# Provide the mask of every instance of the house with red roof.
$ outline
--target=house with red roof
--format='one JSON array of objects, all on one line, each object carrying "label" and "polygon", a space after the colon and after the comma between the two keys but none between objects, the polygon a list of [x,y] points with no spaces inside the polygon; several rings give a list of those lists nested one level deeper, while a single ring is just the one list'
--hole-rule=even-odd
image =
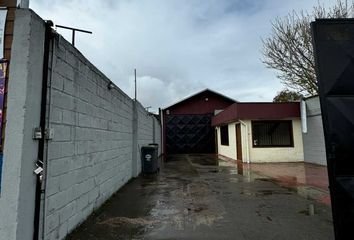
[{"label": "house with red roof", "polygon": [[235,160],[240,160],[243,162],[299,162],[304,161],[303,145],[301,125],[300,108],[300,102],[277,103],[271,102],[252,102],[246,103],[236,102],[217,114],[212,119],[212,126],[216,128],[216,148],[219,155]]}]

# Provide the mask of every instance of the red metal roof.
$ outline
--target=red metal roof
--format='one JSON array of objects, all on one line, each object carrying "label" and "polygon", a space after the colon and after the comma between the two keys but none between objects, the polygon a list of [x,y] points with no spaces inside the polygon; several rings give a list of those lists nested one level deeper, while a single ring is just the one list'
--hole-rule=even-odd
[{"label": "red metal roof", "polygon": [[264,102],[262,103],[237,103],[233,104],[220,113],[214,116],[212,120],[212,126],[222,125],[223,124],[239,120],[256,119],[280,119],[289,118],[300,117],[300,102],[276,103],[268,103]]},{"label": "red metal roof", "polygon": [[214,113],[215,110],[221,110],[226,108],[235,102],[235,100],[229,98],[223,95],[208,89],[204,89],[206,90],[201,91],[172,105],[168,107],[164,108],[163,112],[166,113],[166,110],[168,110],[170,114],[203,114]]}]

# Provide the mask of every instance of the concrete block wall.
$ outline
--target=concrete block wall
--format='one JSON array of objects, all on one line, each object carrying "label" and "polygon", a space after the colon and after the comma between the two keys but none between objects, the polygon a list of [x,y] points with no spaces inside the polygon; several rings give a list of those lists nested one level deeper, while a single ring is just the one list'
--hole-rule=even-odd
[{"label": "concrete block wall", "polygon": [[319,97],[315,96],[305,100],[306,106],[306,111],[307,133],[303,133],[304,152],[304,156],[305,162],[313,163],[326,166],[327,165],[324,136],[322,120]]},{"label": "concrete block wall", "polygon": [[109,81],[73,47],[58,34],[53,41],[53,60],[50,66],[51,75],[48,101],[49,109],[49,128],[54,129],[54,139],[48,142],[47,168],[44,231],[45,239],[61,239],[120,187],[131,178],[131,159],[129,155],[131,151],[132,132],[131,103],[129,97],[117,90],[108,91],[107,86]]},{"label": "concrete block wall", "polygon": [[[154,118],[150,116],[140,103],[136,102],[137,128],[133,137],[133,121],[134,101],[118,88],[108,89],[109,80],[76,49],[58,34],[53,41],[53,59],[50,70],[52,74],[50,79],[49,100],[49,128],[54,129],[54,139],[48,142],[45,216],[44,227],[45,239],[62,239],[87,217],[130,179],[141,171],[140,154],[140,146],[153,142],[153,124]],[[134,145],[135,138],[138,143]],[[138,155],[134,160],[134,154]],[[160,128],[159,123],[156,128]]]},{"label": "concrete block wall", "polygon": [[[138,146],[137,144],[138,149],[141,149],[142,146],[154,142],[154,132],[153,125],[154,117],[144,109],[142,105],[138,103],[137,106],[138,127],[137,130],[138,130],[137,135],[138,137],[137,142]],[[138,163],[137,167],[140,172],[141,170],[141,151],[138,151],[137,157]]]},{"label": "concrete block wall", "polygon": [[159,144],[158,151],[158,152],[159,157],[162,153],[162,139],[161,141],[162,135],[162,130],[160,120],[158,120],[155,116],[153,119],[153,125],[154,131],[153,142]]},{"label": "concrete block wall", "polygon": [[[154,141],[160,145],[158,133],[162,127],[156,118],[147,113],[141,104],[133,100],[116,86],[112,89],[107,88],[111,81],[92,64],[74,47],[59,35],[53,32],[49,57],[47,105],[46,128],[54,130],[54,137],[46,142],[44,152],[44,178],[40,217],[40,239],[62,239],[129,180],[140,173],[141,169],[139,147]],[[4,160],[0,201],[0,240],[33,240],[34,224],[36,177],[33,172],[38,156],[38,140],[33,139],[33,130],[40,125],[43,74],[45,26],[44,21],[32,11],[27,9],[17,9],[14,32],[8,92],[8,102],[7,125],[5,137]]]}]

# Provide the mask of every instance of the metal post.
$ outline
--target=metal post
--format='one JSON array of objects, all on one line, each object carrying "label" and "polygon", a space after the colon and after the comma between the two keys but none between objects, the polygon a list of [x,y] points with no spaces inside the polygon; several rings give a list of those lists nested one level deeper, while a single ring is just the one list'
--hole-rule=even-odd
[{"label": "metal post", "polygon": [[136,69],[134,69],[135,83],[135,91],[134,100],[137,100],[137,84],[136,73]]},{"label": "metal post", "polygon": [[92,32],[90,31],[85,30],[76,28],[69,27],[60,25],[54,25],[57,27],[65,29],[72,30],[72,45],[75,46],[75,33],[76,31],[85,33],[92,34]]},{"label": "metal post", "polygon": [[75,46],[75,30],[72,30],[72,45]]}]

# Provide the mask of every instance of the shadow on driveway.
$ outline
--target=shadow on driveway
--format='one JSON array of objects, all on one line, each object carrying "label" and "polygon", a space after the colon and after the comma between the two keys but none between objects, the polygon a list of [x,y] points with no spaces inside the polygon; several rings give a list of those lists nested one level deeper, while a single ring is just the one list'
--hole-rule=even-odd
[{"label": "shadow on driveway", "polygon": [[[241,240],[245,239],[254,240],[264,239],[295,240],[303,239],[310,240],[325,240],[334,239],[330,206],[315,201],[310,198],[299,195],[296,188],[282,187],[270,178],[261,174],[259,169],[253,173],[251,168],[240,170],[242,165],[220,160],[212,155],[175,155],[169,157],[159,175],[143,175],[131,181],[120,190],[102,207],[70,235],[67,239],[83,240],[134,239],[232,239]],[[314,206],[315,214],[309,216],[308,211],[309,206]]]}]

